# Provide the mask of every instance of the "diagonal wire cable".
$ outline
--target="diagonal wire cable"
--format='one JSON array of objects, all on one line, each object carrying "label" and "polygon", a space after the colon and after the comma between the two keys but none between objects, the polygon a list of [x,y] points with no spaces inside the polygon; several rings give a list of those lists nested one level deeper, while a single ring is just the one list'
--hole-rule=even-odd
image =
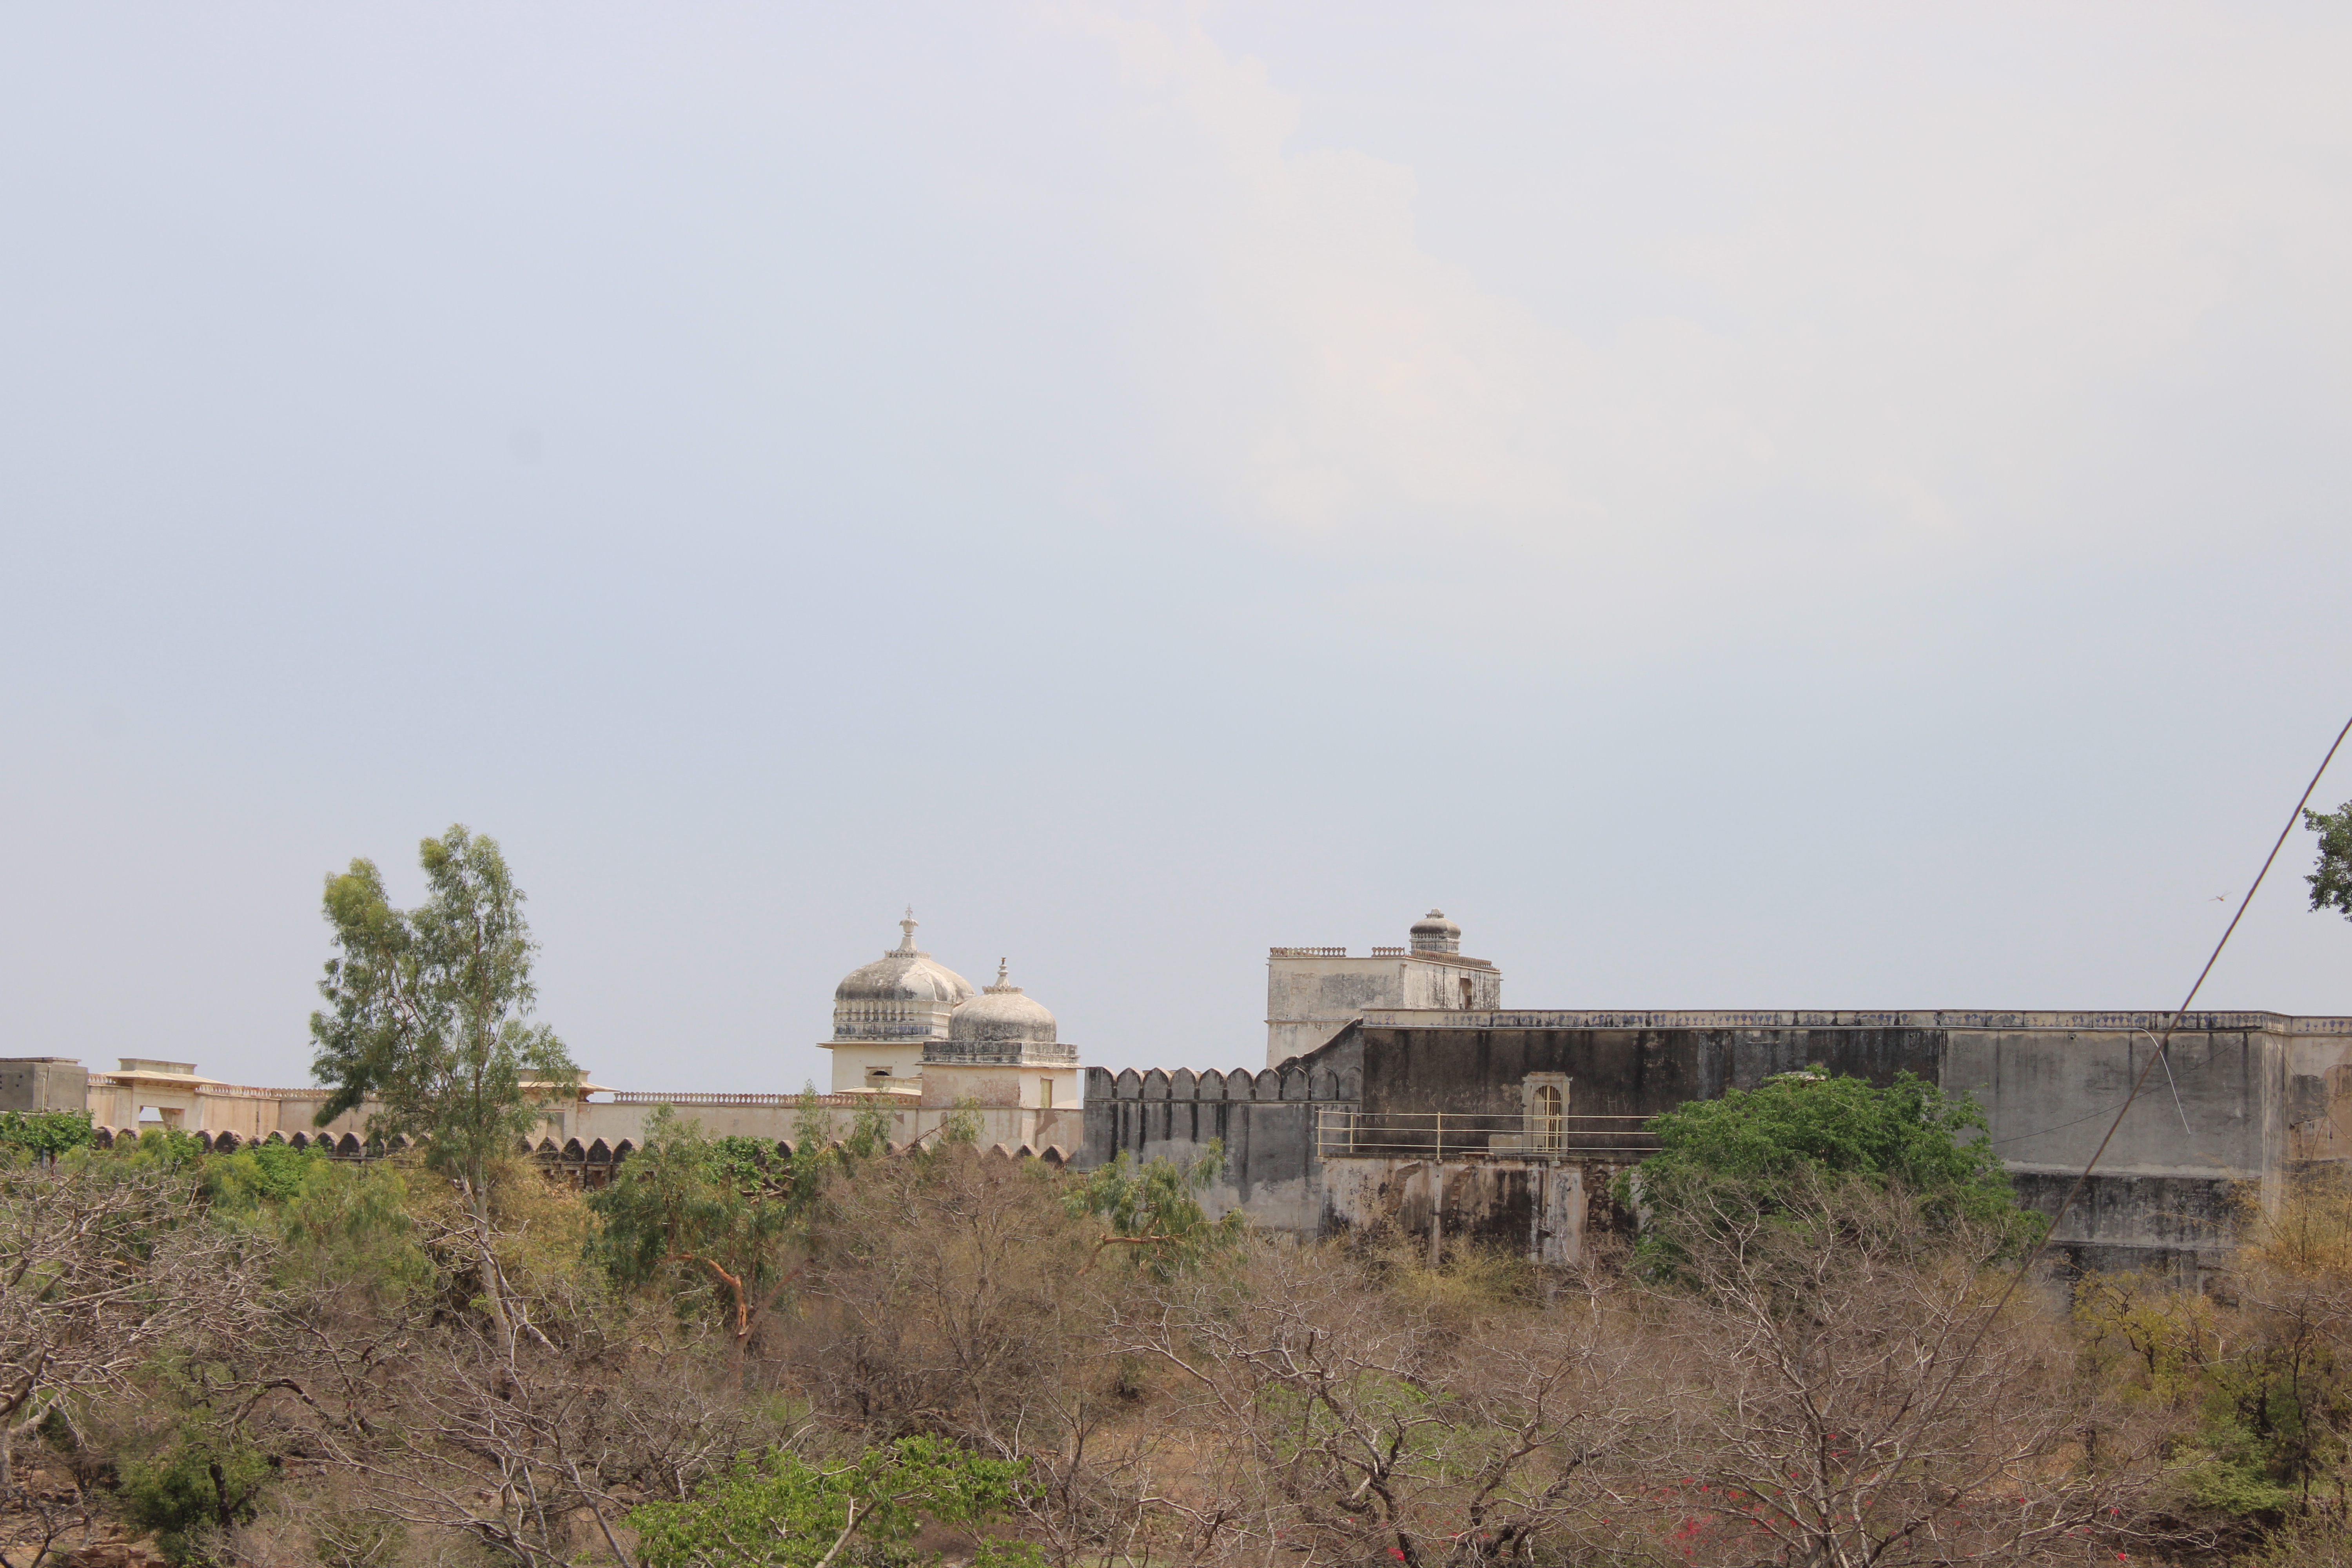
[{"label": "diagonal wire cable", "polygon": [[2158,1063],[2167,1058],[2169,1043],[2295,826],[2330,763],[2352,730],[2352,718],[2348,718],[2309,782],[2236,911],[2179,1006],[2172,1016],[2147,1066],[2143,1068],[2099,1143],[2068,1191],[2038,1245],[2013,1273],[2007,1287],[1955,1363],[1952,1377],[1956,1379],[2025,1278],[2046,1253],[2059,1227],[2079,1196]]}]

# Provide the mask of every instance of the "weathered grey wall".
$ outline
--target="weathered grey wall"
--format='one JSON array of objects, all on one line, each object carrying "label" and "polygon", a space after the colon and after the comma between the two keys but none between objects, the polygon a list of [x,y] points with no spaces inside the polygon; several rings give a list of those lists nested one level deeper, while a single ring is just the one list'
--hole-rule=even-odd
[{"label": "weathered grey wall", "polygon": [[[1516,1109],[1519,1081],[1530,1071],[1567,1073],[1576,1112],[1645,1115],[1815,1063],[1884,1083],[1907,1069],[1951,1091],[1971,1093],[1985,1109],[1995,1150],[2017,1177],[2022,1200],[2053,1213],[2148,1062],[2165,1017],[2111,1014],[1938,1014],[1369,1016],[1356,1031],[1363,1041],[1366,1115],[1444,1110],[1507,1114]],[[2190,1015],[2130,1110],[2082,1197],[2055,1234],[2063,1255],[2084,1268],[2147,1268],[2185,1278],[2216,1263],[2232,1241],[2242,1204],[2274,1200],[2292,1156],[2309,1157],[2352,1124],[2347,1021],[2252,1014]]]},{"label": "weathered grey wall", "polygon": [[1812,1063],[1886,1083],[1904,1068],[1933,1079],[1938,1072],[1942,1032],[1912,1028],[1799,1028],[1795,1029],[1484,1027],[1467,1026],[1434,1022],[1408,1027],[1358,1026],[1364,1047],[1364,1106],[1367,1116],[1452,1112],[1511,1117],[1521,1110],[1520,1085],[1530,1072],[1562,1073],[1570,1079],[1569,1109],[1585,1115],[1654,1115],[1687,1100],[1717,1098],[1728,1088],[1752,1088],[1770,1073],[1800,1069]]},{"label": "weathered grey wall", "polygon": [[[1984,1106],[1995,1150],[2016,1177],[2021,1200],[2053,1214],[2144,1068],[2168,1018],[2161,1015],[2016,1012],[1613,1014],[1372,1011],[1285,1073],[1088,1075],[1086,1163],[1124,1148],[1141,1157],[1189,1158],[1213,1139],[1224,1140],[1228,1163],[1213,1206],[1243,1206],[1261,1224],[1308,1235],[1383,1225],[1422,1233],[1429,1225],[1433,1170],[1410,1158],[1321,1160],[1314,1144],[1317,1114],[1354,1102],[1367,1119],[1444,1113],[1514,1118],[1529,1073],[1565,1075],[1572,1114],[1645,1116],[1815,1064],[1885,1084],[1906,1069]],[[2295,1163],[2352,1157],[2352,1019],[2202,1013],[2184,1018],[2159,1064],[2056,1237],[2061,1255],[2080,1268],[2146,1268],[2190,1281],[2232,1245],[2245,1205],[2273,1202]],[[1559,1188],[1585,1161],[1498,1157],[1445,1162],[1443,1226],[1447,1234],[1524,1238],[1534,1256],[1559,1256],[1566,1230]],[[1588,1171],[1575,1178],[1588,1209],[1606,1183]]]},{"label": "weathered grey wall", "polygon": [[81,1110],[88,1107],[89,1073],[77,1059],[53,1058],[0,1059],[0,1110],[38,1111],[60,1110]]},{"label": "weathered grey wall", "polygon": [[1435,1236],[1448,1246],[1465,1240],[1502,1247],[1545,1263],[1568,1266],[1585,1260],[1589,1239],[1608,1228],[1613,1210],[1607,1186],[1622,1165],[1602,1161],[1494,1158],[1447,1162],[1351,1156],[1329,1160],[1324,1167],[1321,1235],[1386,1232],[1420,1244]]},{"label": "weathered grey wall", "polygon": [[1367,1011],[1381,1009],[1445,1009],[1465,1007],[1463,986],[1468,984],[1467,1007],[1491,1009],[1501,1006],[1501,973],[1486,961],[1452,954],[1397,950],[1350,957],[1343,950],[1280,948],[1271,950],[1268,966],[1266,1066],[1274,1067],[1316,1051]]},{"label": "weathered grey wall", "polygon": [[1284,1069],[1118,1073],[1097,1067],[1087,1070],[1084,1147],[1073,1167],[1088,1168],[1108,1163],[1122,1149],[1139,1161],[1164,1158],[1181,1164],[1196,1159],[1213,1142],[1223,1145],[1223,1173],[1202,1198],[1213,1218],[1240,1207],[1259,1226],[1310,1237],[1323,1233],[1323,1167],[1317,1150],[1318,1116],[1357,1102],[1360,1047],[1336,1042]]}]

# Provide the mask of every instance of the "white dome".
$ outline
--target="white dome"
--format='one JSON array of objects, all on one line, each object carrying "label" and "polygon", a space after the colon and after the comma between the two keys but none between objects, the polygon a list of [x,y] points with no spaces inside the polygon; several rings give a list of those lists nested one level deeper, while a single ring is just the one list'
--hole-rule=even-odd
[{"label": "white dome", "polygon": [[1008,983],[1002,960],[997,983],[955,1009],[950,1022],[948,1039],[925,1046],[926,1063],[1059,1066],[1076,1062],[1076,1047],[1058,1042],[1055,1016],[1045,1006]]},{"label": "white dome", "polygon": [[982,1046],[1007,1044],[1055,1044],[1057,1037],[1055,1016],[1039,1002],[1025,995],[1021,988],[1005,983],[1005,970],[1001,963],[998,984],[987,987],[984,994],[962,1004],[953,1012],[950,1037],[957,1043]]},{"label": "white dome", "polygon": [[901,922],[903,936],[899,947],[851,973],[835,987],[835,1039],[936,1037],[946,1015],[976,994],[970,982],[914,947],[913,932],[916,923],[910,915]]}]

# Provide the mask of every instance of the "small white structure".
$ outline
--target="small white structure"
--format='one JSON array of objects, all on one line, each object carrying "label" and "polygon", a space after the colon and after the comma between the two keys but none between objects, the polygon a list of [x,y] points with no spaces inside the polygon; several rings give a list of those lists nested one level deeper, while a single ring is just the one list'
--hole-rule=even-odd
[{"label": "small white structure", "polygon": [[915,921],[909,910],[901,923],[900,946],[845,976],[835,990],[833,1037],[820,1044],[833,1053],[832,1092],[873,1091],[918,1094],[926,1047],[950,1039],[952,1014],[977,994],[971,984],[914,946]]},{"label": "small white structure", "polygon": [[922,1103],[928,1107],[1015,1107],[1037,1110],[1067,1110],[1080,1105],[1080,1070],[1076,1047],[1058,1041],[1056,1020],[1049,1010],[1007,981],[1005,963],[1001,958],[997,982],[953,1011],[948,1041],[929,1046],[921,1060]]},{"label": "small white structure", "polygon": [[1075,1109],[1081,1098],[1076,1048],[1059,1041],[1053,1012],[1010,982],[1002,959],[996,983],[977,993],[968,981],[914,946],[915,919],[908,911],[899,946],[845,977],[835,990],[833,1038],[820,1043],[833,1054],[831,1092],[904,1094],[925,1108],[946,1109],[959,1104],[1042,1110]]},{"label": "small white structure", "polygon": [[1501,973],[1490,962],[1460,954],[1461,928],[1434,908],[1410,928],[1408,947],[1372,947],[1366,957],[1350,957],[1346,948],[1276,947],[1269,949],[1266,1066],[1273,1067],[1318,1048],[1370,1009],[1482,1011],[1500,1008]]}]

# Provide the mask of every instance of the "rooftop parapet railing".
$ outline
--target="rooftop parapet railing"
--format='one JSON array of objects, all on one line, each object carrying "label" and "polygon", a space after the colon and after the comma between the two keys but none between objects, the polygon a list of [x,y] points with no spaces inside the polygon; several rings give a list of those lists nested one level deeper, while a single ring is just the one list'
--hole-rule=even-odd
[{"label": "rooftop parapet railing", "polygon": [[1336,1107],[1318,1111],[1317,1143],[1318,1157],[1451,1160],[1507,1159],[1639,1159],[1661,1147],[1656,1135],[1642,1131],[1643,1116],[1578,1114],[1370,1113],[1357,1109]]},{"label": "rooftop parapet railing", "polygon": [[2120,1033],[2172,1028],[2188,1033],[2268,1031],[2304,1036],[2352,1036],[2352,1016],[2307,1016],[2263,1012],[2167,1012],[1948,1010],[1907,1011],[1711,1010],[1618,1011],[1531,1009],[1432,1009],[1366,1008],[1361,1018],[1366,1027],[1653,1030],[1683,1029],[1897,1028],[1987,1030],[2023,1029]]},{"label": "rooftop parapet railing", "polygon": [[1344,958],[1349,955],[1347,947],[1273,946],[1269,950],[1269,957],[1323,957]]},{"label": "rooftop parapet railing", "polygon": [[799,1093],[722,1092],[683,1092],[614,1091],[609,1103],[620,1105],[794,1107],[808,1103],[820,1107],[862,1106],[872,1102],[904,1108],[918,1098],[910,1092],[877,1091],[851,1091],[819,1093],[813,1096]]}]

